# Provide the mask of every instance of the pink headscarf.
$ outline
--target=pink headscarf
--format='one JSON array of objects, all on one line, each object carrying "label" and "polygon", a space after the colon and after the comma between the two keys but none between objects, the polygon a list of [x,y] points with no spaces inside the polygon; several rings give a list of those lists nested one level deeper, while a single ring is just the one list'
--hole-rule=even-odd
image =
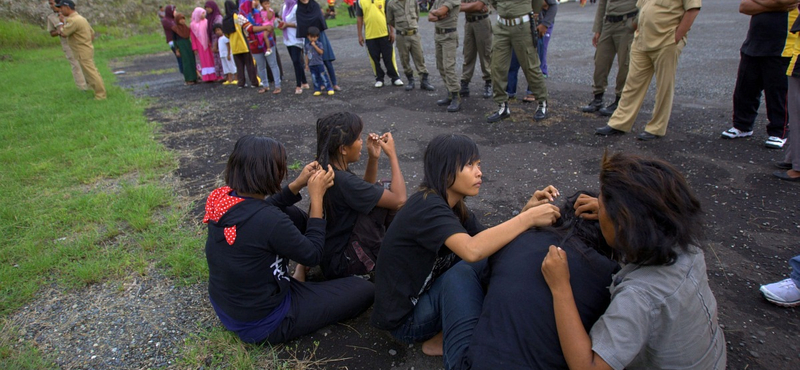
[{"label": "pink headscarf", "polygon": [[207,32],[207,19],[202,18],[206,12],[204,8],[196,7],[192,14],[191,28],[192,32],[197,39],[200,43],[203,50],[205,50],[210,46],[210,41]]}]

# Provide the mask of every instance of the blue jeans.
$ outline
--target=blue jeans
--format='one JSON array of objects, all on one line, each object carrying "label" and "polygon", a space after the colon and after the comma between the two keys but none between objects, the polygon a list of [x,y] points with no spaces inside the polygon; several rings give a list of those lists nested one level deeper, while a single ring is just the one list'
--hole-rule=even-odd
[{"label": "blue jeans", "polygon": [[789,263],[792,268],[792,270],[790,276],[793,281],[798,288],[800,288],[800,255],[798,255],[790,259]]},{"label": "blue jeans", "polygon": [[314,91],[332,91],[333,88],[326,72],[324,65],[311,65],[309,67],[312,77],[314,87]]},{"label": "blue jeans", "polygon": [[404,324],[390,332],[397,339],[406,343],[420,342],[429,339],[442,331],[444,335],[443,339],[444,365],[447,370],[460,368],[464,357],[470,344],[473,332],[481,312],[485,293],[481,285],[480,276],[487,263],[487,259],[471,264],[462,261],[454,265],[435,281],[429,290],[421,295],[414,310]]}]

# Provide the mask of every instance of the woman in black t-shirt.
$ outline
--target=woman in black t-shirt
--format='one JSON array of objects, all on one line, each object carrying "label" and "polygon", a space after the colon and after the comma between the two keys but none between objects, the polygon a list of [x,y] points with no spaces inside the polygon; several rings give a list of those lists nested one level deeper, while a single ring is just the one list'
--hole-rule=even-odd
[{"label": "woman in black t-shirt", "polygon": [[469,137],[462,135],[439,135],[428,144],[424,158],[424,178],[419,191],[411,196],[395,217],[385,236],[376,272],[376,294],[371,323],[378,328],[390,331],[396,339],[409,343],[424,341],[423,350],[426,354],[443,354],[445,367],[450,369],[460,362],[470,342],[472,331],[480,314],[484,294],[479,276],[487,258],[530,227],[551,225],[560,215],[557,207],[549,204],[559,192],[551,186],[536,192],[520,214],[497,226],[485,229],[463,202],[467,196],[478,195],[482,182],[479,151],[476,145]]},{"label": "woman in black t-shirt", "polygon": [[[334,185],[325,193],[324,206],[325,218],[327,222],[325,248],[320,266],[327,279],[366,274],[374,269],[385,230],[392,216],[406,200],[406,186],[400,169],[392,133],[377,134],[369,132],[366,143],[368,160],[363,178],[357,176],[349,170],[349,165],[358,161],[361,156],[363,141],[362,137],[363,123],[358,115],[347,112],[337,112],[317,120],[317,161],[324,167],[332,165],[335,175]],[[379,158],[382,150],[388,158],[391,168],[391,182],[389,188],[376,184]],[[296,276],[302,275],[303,269],[298,269]]]}]

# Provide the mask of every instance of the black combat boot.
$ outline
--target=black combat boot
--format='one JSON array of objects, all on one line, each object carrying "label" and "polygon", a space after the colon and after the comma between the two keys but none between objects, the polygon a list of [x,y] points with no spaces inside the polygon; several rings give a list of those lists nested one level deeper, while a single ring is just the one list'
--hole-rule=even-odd
[{"label": "black combat boot", "polygon": [[596,94],[594,95],[594,99],[585,106],[584,106],[580,108],[582,112],[592,113],[597,111],[601,109],[603,106],[603,95],[605,94],[599,93],[601,94]]},{"label": "black combat boot", "polygon": [[616,98],[614,102],[604,108],[599,109],[598,113],[602,116],[612,116],[614,112],[617,108],[620,100],[620,96],[616,96]]},{"label": "black combat boot", "polygon": [[414,76],[412,75],[407,75],[408,84],[405,86],[405,90],[408,91],[410,91],[414,89],[415,87],[415,83]]},{"label": "black combat boot", "polygon": [[493,96],[493,92],[491,82],[490,80],[485,81],[485,82],[483,94],[483,98],[486,99],[490,98]]},{"label": "black combat boot", "polygon": [[534,115],[534,120],[538,121],[546,118],[547,106],[547,102],[543,100],[538,102],[538,106],[536,111]]},{"label": "black combat boot", "polygon": [[452,98],[452,94],[449,92],[448,92],[446,97],[437,101],[436,104],[439,106],[447,106],[451,104]]},{"label": "black combat boot", "polygon": [[435,90],[434,86],[429,83],[428,75],[429,74],[425,73],[421,75],[423,76],[422,77],[420,82],[420,86],[422,90],[430,91],[434,91]]},{"label": "black combat boot", "polygon": [[508,104],[508,102],[504,102],[499,104],[498,111],[487,117],[487,123],[493,123],[499,121],[505,118],[510,117],[510,110]]},{"label": "black combat boot", "polygon": [[461,80],[461,89],[459,92],[460,96],[463,97],[468,97],[469,95],[469,82],[465,81],[466,80]]},{"label": "black combat boot", "polygon": [[456,112],[460,111],[461,105],[461,99],[458,92],[454,93],[452,93],[452,95],[451,102],[447,108],[448,113],[449,112]]}]

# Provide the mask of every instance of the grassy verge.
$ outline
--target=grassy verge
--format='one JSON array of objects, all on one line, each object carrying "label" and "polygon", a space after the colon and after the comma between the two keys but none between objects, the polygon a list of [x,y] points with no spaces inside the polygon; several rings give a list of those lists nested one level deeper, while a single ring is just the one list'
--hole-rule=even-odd
[{"label": "grassy verge", "polygon": [[[196,226],[186,224],[187,205],[178,203],[170,177],[178,162],[155,139],[156,125],[146,120],[142,113],[148,102],[136,98],[115,85],[115,77],[107,67],[109,59],[163,51],[163,36],[153,34],[121,39],[97,39],[95,60],[108,90],[107,101],[94,101],[91,93],[79,91],[75,86],[58,41],[53,39],[40,40],[36,34],[20,45],[29,46],[47,42],[52,46],[33,49],[3,48],[0,75],[8,77],[0,107],[4,115],[0,128],[0,162],[4,163],[0,176],[0,235],[4,236],[0,241],[0,317],[6,318],[9,314],[32,300],[41,286],[51,284],[68,289],[111,279],[122,279],[133,270],[143,275],[152,264],[160,265],[167,275],[194,282],[206,277],[207,269],[202,253],[202,238]],[[8,339],[15,327],[4,321],[0,329],[0,368],[42,368],[47,363],[33,347],[18,347]],[[0,30],[21,29],[19,24],[0,23]]]}]

